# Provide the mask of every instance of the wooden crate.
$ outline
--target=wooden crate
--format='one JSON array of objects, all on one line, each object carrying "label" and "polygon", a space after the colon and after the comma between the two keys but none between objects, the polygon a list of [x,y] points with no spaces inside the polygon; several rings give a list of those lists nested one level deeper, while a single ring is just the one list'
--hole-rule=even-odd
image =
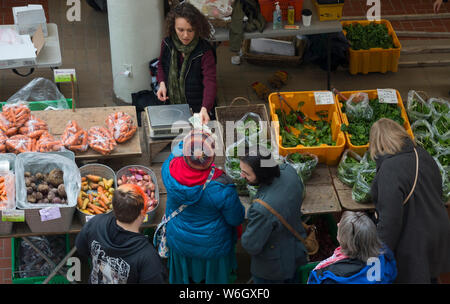
[{"label": "wooden crate", "polygon": [[[215,107],[216,119],[219,124],[219,132],[224,142],[224,148],[229,144],[236,142],[237,138],[236,132],[233,133],[233,142],[227,142],[226,125],[226,121],[231,121],[235,122],[242,118],[246,113],[252,112],[259,115],[263,121],[267,121],[267,137],[268,141],[271,137],[270,130],[270,119],[268,115],[267,109],[265,104],[251,104],[249,100],[243,97],[236,97],[232,102],[230,106]],[[246,101],[246,105],[234,105],[238,100],[242,100]]]}]

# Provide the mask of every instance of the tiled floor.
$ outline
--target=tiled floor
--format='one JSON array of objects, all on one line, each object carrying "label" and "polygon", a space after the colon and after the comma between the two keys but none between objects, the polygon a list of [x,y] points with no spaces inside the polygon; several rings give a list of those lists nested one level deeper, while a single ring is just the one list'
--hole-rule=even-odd
[{"label": "tiled floor", "polygon": [[[58,0],[21,1],[13,0],[1,0],[0,23],[12,23],[11,6],[33,3],[40,3],[44,5],[48,21],[57,24],[61,43],[63,68],[76,68],[79,81],[78,86],[79,95],[77,103],[77,107],[89,107],[109,105],[115,105],[112,99],[112,76],[107,14],[94,11],[82,0],[82,22],[69,23],[65,16],[67,9],[66,1]],[[409,68],[401,69],[396,73],[360,75],[352,76],[344,69],[340,68],[332,74],[332,86],[342,90],[371,89],[383,87],[392,87],[398,89],[404,101],[410,89],[423,90],[434,96],[447,96],[450,86],[450,67]],[[265,82],[279,68],[253,65],[246,63],[239,65],[230,65],[231,54],[226,43],[217,49],[218,58],[217,72],[219,105],[229,105],[235,97],[242,96],[253,102],[261,103],[249,85],[256,81]],[[300,91],[322,89],[326,89],[326,73],[313,65],[303,65],[299,67],[283,67],[289,74],[289,83],[281,90],[288,91]],[[432,13],[432,0],[413,0],[409,1],[391,0],[381,0],[382,14],[415,14]],[[0,70],[0,100],[5,100],[35,77],[53,78],[53,73],[49,70],[38,70],[30,77],[22,78],[7,70]],[[450,32],[450,19],[434,19],[419,21],[403,21],[393,22],[395,30],[441,31]],[[10,239],[0,239],[0,283],[11,283],[10,256]],[[344,7],[344,16],[363,16],[368,8],[365,0],[346,0]],[[242,255],[239,262],[244,264],[240,281],[245,283],[248,278],[248,258]],[[111,162],[111,167],[117,167],[122,163],[146,163],[146,157]],[[63,86],[61,90],[64,95],[69,98],[71,94],[70,86]],[[450,4],[444,5],[440,12],[450,12]]]}]

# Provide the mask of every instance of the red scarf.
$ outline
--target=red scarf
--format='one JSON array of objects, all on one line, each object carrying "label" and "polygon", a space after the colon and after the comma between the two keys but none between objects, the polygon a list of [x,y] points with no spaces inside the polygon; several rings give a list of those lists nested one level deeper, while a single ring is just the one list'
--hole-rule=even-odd
[{"label": "red scarf", "polygon": [[332,264],[338,261],[348,258],[347,256],[342,253],[341,248],[340,246],[336,248],[332,256],[324,260],[317,265],[314,269],[315,270],[323,268]]},{"label": "red scarf", "polygon": [[[169,167],[171,176],[179,183],[185,186],[192,187],[204,184],[209,176],[210,170],[196,170],[188,166],[185,161],[183,157],[175,157],[170,163]],[[223,171],[217,168],[216,168],[215,172],[213,176],[213,180],[219,178],[223,173]]]}]

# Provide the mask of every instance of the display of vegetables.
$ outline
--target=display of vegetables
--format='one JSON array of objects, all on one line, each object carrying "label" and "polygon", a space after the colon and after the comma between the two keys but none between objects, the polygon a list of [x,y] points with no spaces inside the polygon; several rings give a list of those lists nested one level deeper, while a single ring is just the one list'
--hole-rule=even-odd
[{"label": "display of vegetables", "polygon": [[40,137],[36,144],[36,151],[39,152],[53,152],[62,151],[63,149],[63,145],[61,141],[54,138],[49,132],[45,131]]},{"label": "display of vegetables", "polygon": [[48,131],[48,127],[47,123],[40,119],[32,115],[31,115],[29,120],[25,122],[23,126],[19,128],[19,133],[23,135],[25,135],[31,138],[39,139],[44,132]]},{"label": "display of vegetables", "polygon": [[[332,139],[331,127],[328,121],[328,111],[320,111],[316,113],[319,118],[318,120],[314,120],[305,117],[307,116],[299,110],[295,111],[291,111],[288,115],[281,109],[276,109],[276,114],[278,115],[280,126],[280,134],[282,138],[282,147],[294,147],[301,145],[309,147],[314,146],[319,146],[323,144],[331,146],[335,146],[337,144]],[[298,108],[302,106],[304,102],[300,102]],[[302,122],[298,119],[300,118]]]},{"label": "display of vegetables", "polygon": [[99,214],[106,213],[112,210],[112,200],[115,189],[114,186],[114,179],[106,179],[103,177],[96,175],[89,174],[82,177],[81,191],[80,192],[77,199],[77,208],[82,212],[89,215],[94,215]]},{"label": "display of vegetables", "polygon": [[117,144],[110,131],[104,127],[98,126],[93,126],[88,131],[88,141],[89,147],[98,152],[104,155],[110,154],[114,149]]},{"label": "display of vegetables", "polygon": [[416,91],[411,91],[408,96],[407,113],[411,123],[417,120],[424,119],[428,119],[432,114],[432,109],[430,105],[419,96],[418,97]]},{"label": "display of vegetables", "polygon": [[352,23],[343,27],[344,31],[346,31],[346,37],[350,45],[353,50],[368,50],[372,48],[382,48],[384,49],[397,48],[394,43],[393,38],[389,33],[386,24],[372,22],[366,25],[363,25],[359,23]]},{"label": "display of vegetables", "polygon": [[314,170],[318,162],[318,157],[315,155],[307,153],[300,153],[297,152],[290,154],[286,157],[286,161],[290,164],[296,169],[297,173],[301,178],[303,182],[308,181],[311,177]]},{"label": "display of vegetables", "polygon": [[15,104],[8,104],[4,105],[2,109],[4,117],[9,121],[10,125],[10,127],[17,128],[16,131],[21,127],[29,120],[31,116],[31,112],[27,105],[22,103],[19,103]]},{"label": "display of vegetables", "polygon": [[11,152],[16,154],[26,152],[35,152],[36,150],[36,139],[33,139],[25,135],[13,135],[6,140],[6,147],[7,151]]},{"label": "display of vegetables", "polygon": [[131,116],[123,112],[117,112],[108,116],[106,120],[106,124],[108,129],[117,143],[122,143],[132,138],[137,130],[137,126],[135,125]]},{"label": "display of vegetables", "polygon": [[[349,134],[352,145],[356,146],[360,146],[368,144],[369,140],[369,136],[371,125],[381,118],[388,118],[393,120],[403,126],[405,122],[401,114],[401,109],[398,105],[394,104],[380,103],[377,97],[370,100],[369,104],[373,112],[373,116],[369,121],[365,117],[359,118],[352,116],[352,118],[348,117],[348,125],[344,123],[341,126],[341,130]],[[345,103],[341,110],[345,115],[346,111]]]},{"label": "display of vegetables", "polygon": [[72,151],[77,152],[83,152],[87,150],[89,146],[88,145],[88,140],[87,131],[80,127],[76,121],[72,120],[67,123],[67,124],[61,137],[61,141],[66,148]]},{"label": "display of vegetables", "polygon": [[155,191],[156,191],[155,181],[152,180],[152,176],[143,170],[136,168],[128,168],[128,174],[125,174],[118,178],[118,185],[127,184],[132,184],[140,186],[148,197],[149,201],[150,210],[153,210],[158,204]]},{"label": "display of vegetables", "polygon": [[338,165],[337,170],[337,176],[340,181],[348,186],[353,187],[357,177],[358,173],[362,167],[361,158],[359,155],[350,150],[346,150],[343,155]]},{"label": "display of vegetables", "polygon": [[54,169],[48,173],[38,172],[32,175],[31,172],[24,172],[26,191],[27,189],[27,200],[29,203],[46,204],[67,204],[67,195],[65,189],[63,177],[63,171],[59,169]]}]

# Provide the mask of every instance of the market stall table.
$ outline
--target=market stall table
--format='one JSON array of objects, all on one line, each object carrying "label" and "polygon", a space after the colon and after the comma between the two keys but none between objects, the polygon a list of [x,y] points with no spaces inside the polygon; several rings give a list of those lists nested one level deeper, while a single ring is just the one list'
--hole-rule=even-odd
[{"label": "market stall table", "polygon": [[[51,134],[57,137],[61,136],[67,124],[71,120],[75,120],[80,126],[86,130],[93,126],[106,126],[105,120],[109,115],[119,111],[125,112],[131,116],[136,125],[137,123],[137,118],[135,106],[116,106],[114,107],[77,108],[74,113],[71,109],[61,110],[37,111],[33,111],[32,114],[43,120],[47,123]],[[86,152],[76,152],[75,155],[76,160],[102,159],[122,157],[141,156],[142,154],[139,133],[138,135],[139,129],[132,138],[124,143],[118,144],[112,152],[107,155],[103,155],[89,148]]]},{"label": "market stall table", "polygon": [[[342,26],[339,20],[327,21],[319,21],[316,10],[314,8],[311,0],[305,0],[303,4],[303,9],[309,8],[313,13],[310,26],[303,26],[302,22],[297,22],[294,24],[299,26],[299,29],[273,29],[273,23],[268,22],[263,32],[256,31],[252,32],[244,32],[244,39],[263,38],[269,38],[284,37],[300,35],[304,35],[325,34],[327,37],[327,89],[330,90],[331,84],[330,85],[331,77],[331,43],[330,34],[342,32]],[[229,40],[229,29],[220,27],[217,27],[211,41],[215,44],[218,42],[227,41]]]},{"label": "market stall table", "polygon": [[[62,64],[62,58],[57,25],[53,23],[47,23],[48,37],[45,37],[45,43],[42,49],[38,55],[36,59],[36,63],[22,66],[19,68],[28,68],[31,70],[26,74],[22,74],[17,71],[17,67],[11,70],[15,73],[20,76],[25,77],[33,73],[35,68],[51,68],[52,70],[61,66]],[[0,29],[13,28],[17,27],[12,24],[10,25],[0,25]],[[2,68],[0,65],[0,69],[12,69],[7,66]]]}]

